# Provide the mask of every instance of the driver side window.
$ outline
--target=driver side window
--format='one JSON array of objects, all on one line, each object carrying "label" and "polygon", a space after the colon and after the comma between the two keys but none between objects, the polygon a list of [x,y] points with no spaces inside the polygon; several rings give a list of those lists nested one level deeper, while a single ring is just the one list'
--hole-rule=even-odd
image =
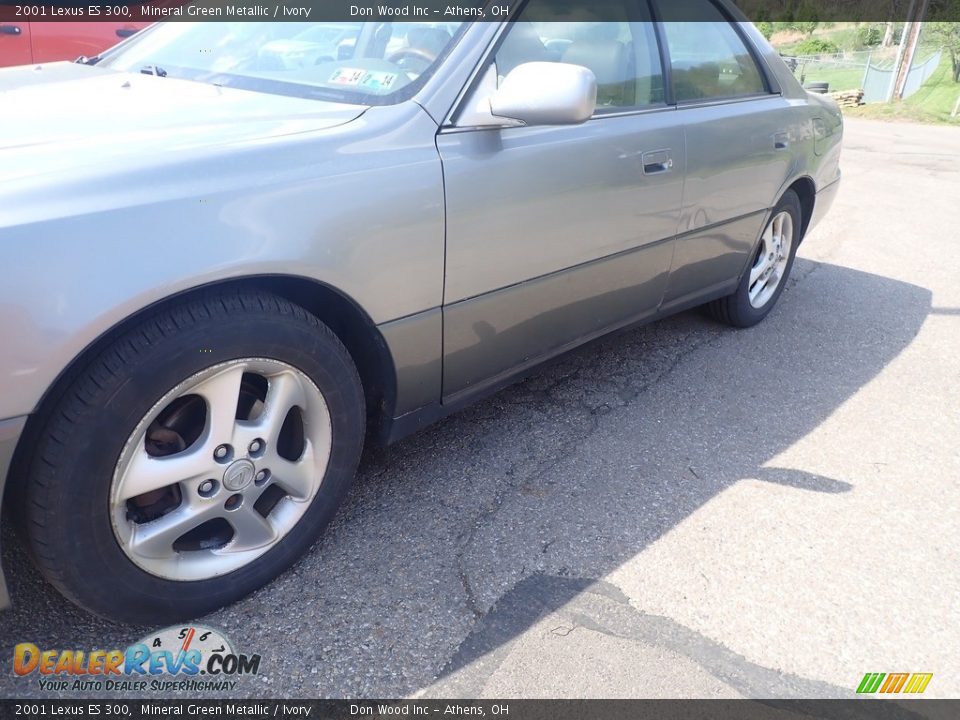
[{"label": "driver side window", "polygon": [[583,66],[591,70],[597,78],[598,87],[597,114],[654,106],[665,102],[662,66],[654,28],[645,5],[642,11],[627,0],[603,0],[593,3],[571,4],[562,0],[532,0],[508,30],[495,58],[499,83],[517,66],[529,62],[561,62]]}]

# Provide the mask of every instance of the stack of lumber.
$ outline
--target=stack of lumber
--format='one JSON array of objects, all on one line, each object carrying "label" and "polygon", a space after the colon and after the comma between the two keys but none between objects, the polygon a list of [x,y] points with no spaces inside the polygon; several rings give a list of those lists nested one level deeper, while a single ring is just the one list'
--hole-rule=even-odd
[{"label": "stack of lumber", "polygon": [[856,107],[863,104],[864,90],[848,90],[850,91],[845,91],[830,93],[830,96],[842,107]]}]

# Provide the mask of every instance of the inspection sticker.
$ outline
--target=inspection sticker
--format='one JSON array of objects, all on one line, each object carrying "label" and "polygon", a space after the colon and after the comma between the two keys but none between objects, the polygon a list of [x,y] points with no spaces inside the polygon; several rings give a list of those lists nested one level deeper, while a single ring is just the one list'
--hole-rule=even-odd
[{"label": "inspection sticker", "polygon": [[364,87],[373,90],[388,90],[394,83],[398,77],[397,73],[377,71],[371,71],[363,79],[360,84]]},{"label": "inspection sticker", "polygon": [[359,86],[368,72],[362,69],[341,68],[335,71],[328,82],[332,84],[348,86]]}]

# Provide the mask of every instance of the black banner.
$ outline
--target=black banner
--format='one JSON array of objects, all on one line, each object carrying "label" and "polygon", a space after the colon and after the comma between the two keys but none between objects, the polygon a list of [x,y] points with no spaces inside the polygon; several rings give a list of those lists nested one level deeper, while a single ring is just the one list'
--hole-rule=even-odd
[{"label": "black banner", "polygon": [[960,712],[960,700],[879,700],[875,699],[821,700],[497,700],[472,701],[446,700],[318,700],[314,701],[249,699],[245,700],[4,700],[0,701],[0,719],[15,718],[74,717],[142,720],[148,718],[223,718],[229,720],[248,720],[272,718],[279,720],[389,720],[416,718],[459,720],[466,718],[498,718],[509,720],[782,720],[788,718],[822,718],[826,720],[910,720],[957,717]]},{"label": "black banner", "polygon": [[[157,0],[145,3],[104,2],[100,0],[76,0],[36,2],[1,0],[0,5],[0,22],[115,21],[308,21],[481,22],[506,20],[524,4],[524,0],[279,0]],[[733,4],[753,22],[899,22],[918,19],[918,14],[923,8],[925,21],[960,22],[960,0],[733,0]],[[587,7],[591,20],[603,20],[604,6],[611,7],[611,18],[621,4],[619,0],[537,0],[545,4],[558,20],[579,20]],[[706,0],[651,0],[663,18],[685,21],[714,20],[716,16],[703,14]]]}]

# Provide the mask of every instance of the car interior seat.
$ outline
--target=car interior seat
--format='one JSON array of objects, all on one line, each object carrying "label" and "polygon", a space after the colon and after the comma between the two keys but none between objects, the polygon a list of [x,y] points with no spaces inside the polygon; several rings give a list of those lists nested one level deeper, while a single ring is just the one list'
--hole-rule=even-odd
[{"label": "car interior seat", "polygon": [[429,55],[435,56],[439,56],[453,39],[451,35],[445,28],[417,27],[409,30],[407,37],[407,46],[424,52]]},{"label": "car interior seat", "polygon": [[597,107],[627,107],[633,105],[636,97],[636,86],[632,76],[632,53],[629,45],[617,39],[622,25],[618,23],[593,23],[578,35],[563,54],[562,62],[588,67],[595,74],[598,86]]},{"label": "car interior seat", "polygon": [[521,64],[531,62],[555,61],[557,58],[547,50],[534,25],[528,21],[518,21],[511,29],[498,51],[496,57],[497,73],[501,82],[511,71]]}]

